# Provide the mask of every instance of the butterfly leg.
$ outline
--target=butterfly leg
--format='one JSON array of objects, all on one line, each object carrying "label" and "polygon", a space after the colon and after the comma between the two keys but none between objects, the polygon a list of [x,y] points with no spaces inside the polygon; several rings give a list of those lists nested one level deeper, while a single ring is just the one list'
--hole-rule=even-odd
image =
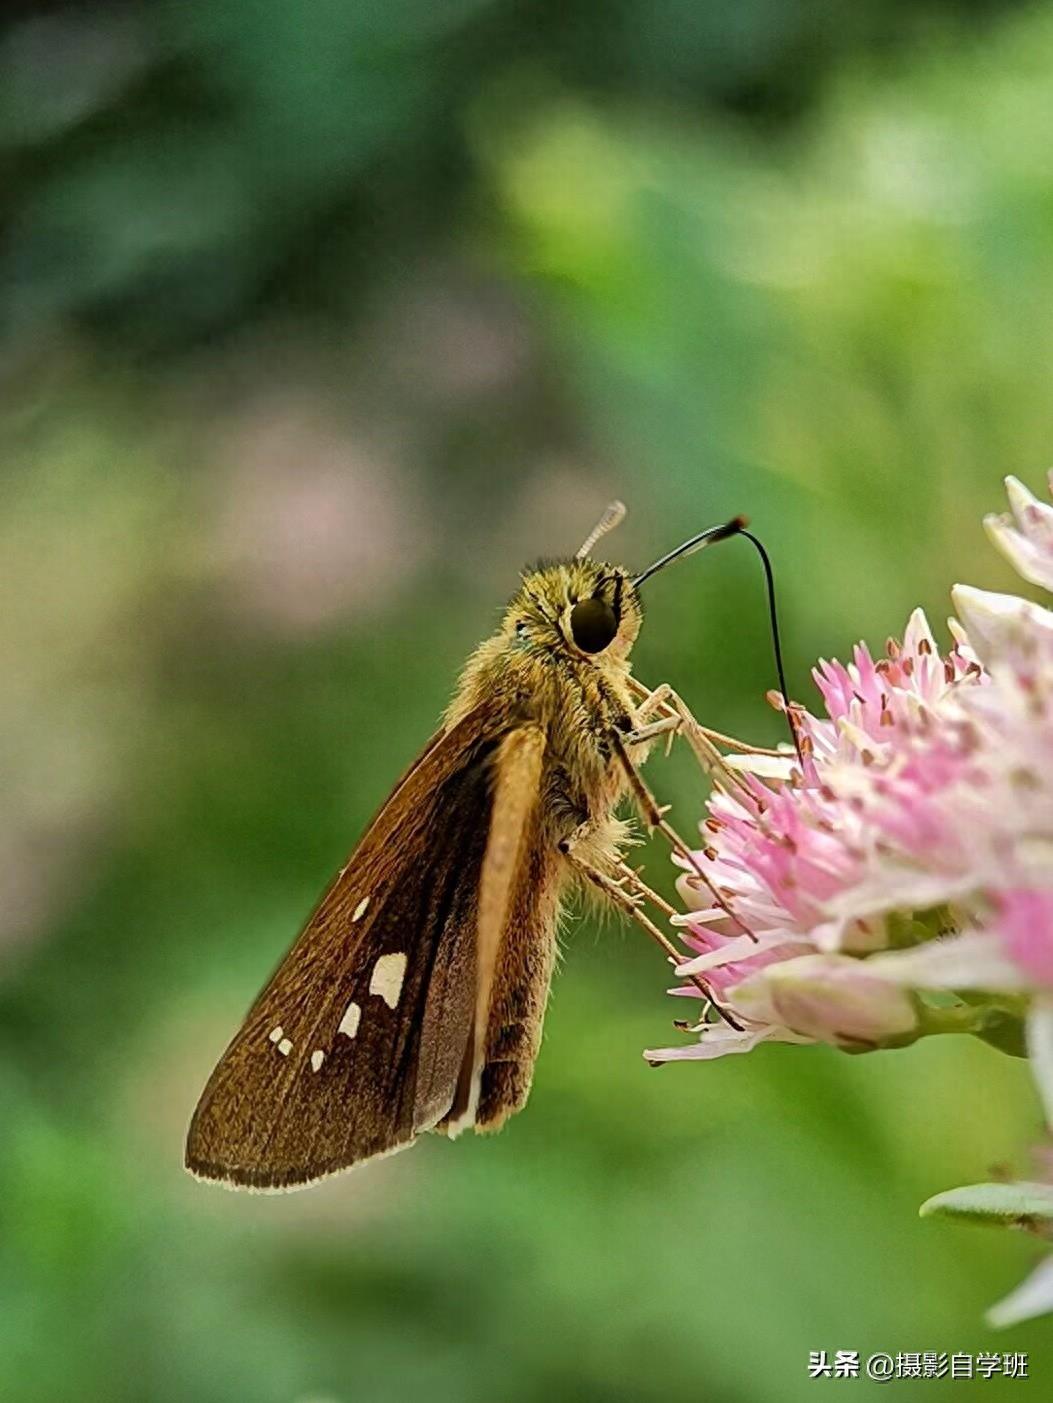
[{"label": "butterfly leg", "polygon": [[642,699],[636,711],[635,720],[637,727],[645,724],[651,716],[669,710],[667,702],[672,693],[671,687],[664,683],[652,691],[630,676],[629,681],[630,689]]},{"label": "butterfly leg", "polygon": [[[766,747],[753,746],[700,723],[683,700],[669,685],[664,683],[652,691],[634,678],[629,678],[630,689],[642,700],[636,711],[634,730],[626,737],[630,744],[636,744],[668,729],[686,738],[703,770],[724,788],[742,784],[741,778],[727,764],[718,747],[747,754],[768,756],[783,759],[788,758],[787,751]],[[659,719],[647,725],[647,717],[659,712]]]},{"label": "butterfly leg", "polygon": [[[684,956],[674,944],[640,907],[645,895],[654,896],[623,862],[619,878],[613,878],[585,859],[575,855],[572,844],[574,840],[570,839],[559,845],[572,866],[583,878],[594,886],[618,909],[635,921],[663,951],[669,964],[675,968],[684,962]],[[703,979],[694,975],[691,980],[714,1009],[729,1025],[741,1031],[741,1026],[730,1012],[720,1005]],[[635,891],[627,879],[633,879]]]},{"label": "butterfly leg", "polygon": [[640,899],[648,901],[663,913],[666,917],[671,919],[682,914],[659,893],[646,885],[639,870],[632,868],[626,861],[619,861],[617,868],[618,880],[635,895]]},{"label": "butterfly leg", "polygon": [[[682,914],[656,891],[649,887],[642,879],[641,871],[633,868],[623,861],[618,864],[619,878],[623,886],[639,900],[646,900],[663,912],[671,922]],[[698,1031],[708,1020],[708,1014],[711,1009],[723,1018],[726,1012],[717,1002],[709,991],[705,991],[705,1000],[700,1017],[695,1023],[681,1020],[674,1020],[674,1025],[685,1031]],[[695,980],[696,986],[702,989],[702,982]]]},{"label": "butterfly leg", "polygon": [[627,743],[633,746],[643,745],[664,734],[667,738],[666,755],[670,752],[673,740],[680,730],[681,724],[679,717],[671,715],[641,726],[638,723],[626,737]]},{"label": "butterfly leg", "polygon": [[[631,748],[653,737],[658,726],[668,730],[671,738],[681,734],[688,742],[702,770],[719,787],[731,793],[744,788],[743,779],[727,763],[707,729],[700,724],[684,703],[668,684],[662,684],[652,692],[635,679],[630,679],[630,686],[643,699],[636,713],[636,726],[624,739]],[[646,718],[655,708],[661,713],[658,721],[640,726],[640,717]]]},{"label": "butterfly leg", "polygon": [[624,770],[632,794],[649,828],[661,832],[679,858],[706,887],[715,901],[738,928],[756,940],[756,935],[736,914],[703,866],[695,852],[665,818],[669,806],[660,806],[630,754],[621,736],[616,732],[611,732],[612,750]]}]

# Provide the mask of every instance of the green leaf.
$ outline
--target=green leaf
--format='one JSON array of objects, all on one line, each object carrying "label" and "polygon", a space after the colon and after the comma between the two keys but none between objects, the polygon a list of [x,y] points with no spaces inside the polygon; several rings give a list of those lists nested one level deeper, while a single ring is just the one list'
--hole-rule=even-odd
[{"label": "green leaf", "polygon": [[991,1011],[983,1027],[977,1030],[975,1036],[1005,1054],[1019,1058],[1026,1058],[1028,1054],[1024,1020],[1012,1013],[997,1011]]},{"label": "green leaf", "polygon": [[1036,1231],[1046,1235],[1053,1230],[1053,1184],[1019,1181],[1007,1183],[987,1183],[965,1186],[945,1191],[926,1200],[919,1209],[920,1217],[939,1215],[985,1224]]}]

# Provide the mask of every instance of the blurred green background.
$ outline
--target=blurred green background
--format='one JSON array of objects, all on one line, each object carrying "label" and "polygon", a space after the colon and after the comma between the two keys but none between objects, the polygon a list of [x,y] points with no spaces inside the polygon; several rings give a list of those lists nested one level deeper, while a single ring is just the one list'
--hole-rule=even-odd
[{"label": "blurred green background", "polygon": [[[1035,1260],[1031,1242],[916,1219],[922,1198],[1006,1164],[1025,1172],[1041,1120],[1025,1067],[962,1040],[865,1058],[777,1047],[716,1064],[648,1069],[640,1050],[676,1040],[663,966],[633,931],[571,923],[530,1108],[497,1139],[434,1143],[297,1196],[239,1197],[193,1183],[180,1169],[183,1129],[206,1074],[315,897],[442,710],[464,654],[492,625],[522,560],[573,550],[611,496],[631,507],[610,552],[638,567],[702,526],[747,511],[778,563],[792,690],[810,701],[810,661],[898,631],[917,602],[942,622],[953,580],[1010,587],[979,526],[1011,471],[1038,487],[1053,452],[1049,371],[1053,349],[1053,8],[1001,4],[715,0],[512,0],[8,4],[0,33],[0,533],[5,594],[0,649],[0,1394],[22,1403],[358,1403],[359,1399],[792,1402],[839,1390],[877,1397],[877,1384],[807,1380],[809,1350],[1031,1350],[1034,1382],[974,1383],[990,1399],[1050,1387],[1053,1324],[989,1333],[980,1316]],[[656,580],[636,660],[641,677],[672,682],[710,724],[770,743],[780,732],[762,694],[774,682],[757,561],[735,545]],[[702,812],[702,779],[680,750],[650,773],[685,830]],[[950,1383],[900,1381],[895,1396],[947,1396]],[[651,846],[648,875],[669,891],[668,856]]]}]

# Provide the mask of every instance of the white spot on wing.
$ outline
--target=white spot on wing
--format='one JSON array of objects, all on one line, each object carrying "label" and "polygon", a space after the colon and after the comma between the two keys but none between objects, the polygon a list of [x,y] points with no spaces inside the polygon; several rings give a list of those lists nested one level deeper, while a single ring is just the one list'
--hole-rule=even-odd
[{"label": "white spot on wing", "polygon": [[372,994],[379,995],[392,1010],[397,1006],[400,996],[406,968],[407,958],[405,953],[397,953],[380,956],[377,960],[372,971],[369,989]]},{"label": "white spot on wing", "polygon": [[351,1039],[356,1037],[361,1017],[361,1007],[352,1000],[348,1005],[337,1032],[344,1034]]},{"label": "white spot on wing", "polygon": [[278,1044],[278,1051],[284,1056],[288,1056],[293,1046],[292,1042],[289,1038],[285,1037]]},{"label": "white spot on wing", "polygon": [[282,1027],[278,1025],[269,1034],[269,1040],[273,1043],[278,1043],[282,1038],[284,1036]]},{"label": "white spot on wing", "polygon": [[352,918],[352,923],[358,922],[365,914],[368,908],[370,901],[370,896],[367,895],[359,902],[354,911]]},{"label": "white spot on wing", "polygon": [[320,1049],[315,1049],[311,1055],[311,1063],[312,1069],[317,1073],[320,1069],[325,1057],[324,1051]]}]

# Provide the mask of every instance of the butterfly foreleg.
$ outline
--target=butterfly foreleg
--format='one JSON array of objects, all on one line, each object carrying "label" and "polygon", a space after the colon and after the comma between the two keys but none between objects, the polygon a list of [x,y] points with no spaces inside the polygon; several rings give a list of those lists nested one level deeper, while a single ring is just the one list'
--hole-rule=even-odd
[{"label": "butterfly foreleg", "polygon": [[668,684],[662,683],[652,691],[636,679],[630,676],[628,680],[631,691],[642,699],[636,709],[634,720],[637,727],[643,727],[650,719],[665,713],[668,720],[671,712],[667,702],[673,691]]},{"label": "butterfly foreleg", "polygon": [[[669,736],[670,744],[677,735],[684,737],[703,771],[716,785],[729,792],[743,789],[743,779],[728,764],[718,748],[718,743],[733,744],[730,739],[701,725],[683,700],[667,683],[651,691],[635,679],[630,679],[631,687],[642,699],[636,713],[634,729],[626,735],[625,740],[630,749],[664,733]],[[647,723],[647,717],[658,712],[655,722]]]},{"label": "butterfly foreleg", "polygon": [[632,748],[643,746],[649,747],[651,742],[661,736],[665,736],[666,740],[665,752],[667,757],[671,750],[673,742],[680,729],[679,717],[667,716],[648,724],[635,726],[625,737],[626,744]]},{"label": "butterfly foreleg", "polygon": [[[718,747],[746,754],[784,758],[788,752],[778,749],[751,745],[700,723],[680,696],[667,684],[663,683],[652,691],[637,680],[629,677],[630,688],[641,700],[635,714],[633,730],[625,737],[630,746],[640,744],[660,734],[684,735],[703,769],[724,788],[741,783],[741,778],[727,764]],[[648,719],[653,713],[658,717],[652,723]]]}]

